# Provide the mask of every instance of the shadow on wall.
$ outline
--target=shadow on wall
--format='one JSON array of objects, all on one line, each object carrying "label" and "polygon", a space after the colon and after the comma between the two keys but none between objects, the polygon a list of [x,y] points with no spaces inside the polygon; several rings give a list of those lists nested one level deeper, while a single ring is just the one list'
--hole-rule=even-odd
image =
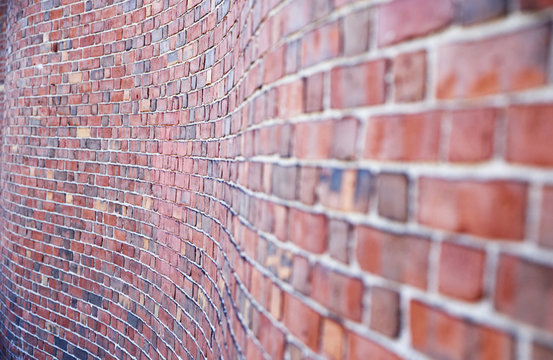
[{"label": "shadow on wall", "polygon": [[46,0],[9,0],[1,6],[0,82],[0,255],[0,357],[4,359],[319,359],[553,359],[553,87],[550,80],[552,0],[356,0],[159,0]]}]

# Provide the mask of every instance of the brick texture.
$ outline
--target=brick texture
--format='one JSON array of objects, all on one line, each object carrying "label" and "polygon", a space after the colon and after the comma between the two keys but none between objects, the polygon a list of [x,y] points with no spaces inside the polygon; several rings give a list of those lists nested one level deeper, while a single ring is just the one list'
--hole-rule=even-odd
[{"label": "brick texture", "polygon": [[553,102],[550,0],[0,0],[0,360],[333,359],[541,360],[553,358]]}]

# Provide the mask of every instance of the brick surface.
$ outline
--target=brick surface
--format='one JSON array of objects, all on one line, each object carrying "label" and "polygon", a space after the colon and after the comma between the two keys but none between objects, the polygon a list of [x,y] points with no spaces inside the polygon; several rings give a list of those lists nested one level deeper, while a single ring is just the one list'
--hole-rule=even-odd
[{"label": "brick surface", "polygon": [[485,255],[483,251],[462,246],[452,243],[444,242],[441,247],[439,268],[439,291],[444,294],[467,301],[475,301],[480,300],[483,296],[483,288],[485,261]]},{"label": "brick surface", "polygon": [[441,113],[437,112],[432,113],[414,114],[376,117],[369,119],[367,126],[367,131],[365,145],[365,157],[369,159],[376,159],[398,161],[434,161],[438,159],[441,119]]},{"label": "brick surface", "polygon": [[429,243],[427,240],[406,235],[399,235],[386,233],[365,227],[358,227],[356,230],[357,242],[356,257],[362,269],[394,281],[405,283],[421,288],[425,288],[427,284],[427,278]]},{"label": "brick surface", "polygon": [[[427,34],[442,29],[453,19],[454,3],[448,0],[437,3],[430,0],[396,0],[382,5],[378,8],[377,19],[377,29],[378,45],[384,46]],[[421,11],[421,9],[433,9],[430,11]]]},{"label": "brick surface", "polygon": [[406,176],[402,174],[383,173],[378,176],[378,214],[384,217],[399,221],[406,221],[408,214],[408,180]]},{"label": "brick surface", "polygon": [[451,130],[449,144],[448,157],[450,161],[469,162],[476,162],[488,160],[492,157],[494,149],[494,138],[497,116],[497,112],[492,109],[483,109],[481,110],[474,110],[456,111],[451,114]]},{"label": "brick surface", "polygon": [[412,301],[410,305],[412,343],[415,348],[429,356],[436,358],[459,359],[489,359],[493,358],[514,359],[515,355],[514,345],[510,335],[495,329],[464,321],[457,317],[450,315],[418,301]]},{"label": "brick surface", "polygon": [[120,0],[0,0],[0,360],[244,359],[549,359],[552,351],[553,188],[551,56],[551,0],[265,0]]},{"label": "brick surface", "polygon": [[461,98],[470,98],[537,87],[546,83],[547,52],[549,37],[549,29],[545,26],[539,26],[525,29],[515,33],[502,35],[475,42],[454,43],[446,45],[440,48],[439,52],[437,97],[442,99]]},{"label": "brick surface", "polygon": [[400,316],[401,312],[400,307],[400,299],[398,293],[384,288],[374,287],[370,289],[371,298],[370,299],[371,308],[370,315],[370,328],[389,337],[394,338],[398,336],[401,321]]},{"label": "brick surface", "polygon": [[345,108],[379,104],[385,102],[385,88],[384,77],[387,70],[386,60],[379,60],[352,66],[334,68],[331,73],[331,104],[332,108]]},{"label": "brick surface", "polygon": [[[425,225],[437,227],[454,232],[468,233],[491,238],[520,239],[524,238],[524,209],[526,205],[526,185],[519,183],[512,183],[499,181],[487,182],[463,181],[452,181],[428,178],[423,178],[419,184],[419,221]],[[492,207],[494,212],[489,213]]]},{"label": "brick surface", "polygon": [[507,255],[503,255],[500,259],[497,276],[494,302],[497,310],[511,317],[536,327],[546,329],[549,333],[553,332],[553,319],[550,309],[547,304],[551,301],[550,283],[553,277],[553,268],[537,264],[532,263],[524,259]]},{"label": "brick surface", "polygon": [[515,107],[508,110],[507,149],[506,158],[510,161],[521,163],[526,163],[544,166],[551,166],[553,163],[553,158],[549,149],[549,140],[553,131],[553,127],[550,120],[553,111],[553,107],[546,105],[538,105],[534,106]]},{"label": "brick surface", "polygon": [[426,68],[427,67],[426,58],[427,54],[423,51],[411,53],[406,53],[399,55],[394,59],[393,66],[394,77],[395,99],[398,102],[409,102],[420,101],[424,99],[426,94],[427,71]]}]

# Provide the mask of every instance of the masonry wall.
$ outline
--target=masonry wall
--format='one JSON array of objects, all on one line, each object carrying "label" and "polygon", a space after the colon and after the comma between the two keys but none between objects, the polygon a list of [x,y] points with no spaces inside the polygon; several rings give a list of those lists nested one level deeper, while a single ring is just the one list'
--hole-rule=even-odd
[{"label": "masonry wall", "polygon": [[6,79],[0,143],[0,358],[15,359],[301,359],[553,359],[553,102],[550,0],[389,0],[237,0],[90,0],[9,0],[0,8],[3,38],[0,42],[0,79]]}]

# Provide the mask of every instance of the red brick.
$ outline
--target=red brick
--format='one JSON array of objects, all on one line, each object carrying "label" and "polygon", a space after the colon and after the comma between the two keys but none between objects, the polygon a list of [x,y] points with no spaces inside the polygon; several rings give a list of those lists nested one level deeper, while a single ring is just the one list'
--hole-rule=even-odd
[{"label": "red brick", "polygon": [[507,142],[506,157],[508,161],[541,166],[553,166],[553,153],[551,150],[551,139],[553,136],[553,125],[551,121],[553,114],[553,106],[545,105],[539,105],[512,107],[507,112]]},{"label": "red brick", "polygon": [[334,321],[325,317],[323,325],[323,336],[321,345],[322,351],[327,358],[334,360],[338,360],[343,358],[344,350],[345,346],[344,342],[344,331],[343,327]]},{"label": "red brick", "polygon": [[493,156],[495,127],[497,114],[495,110],[491,109],[479,109],[477,110],[472,110],[456,111],[451,114],[451,130],[449,138],[449,142],[448,157],[450,161],[461,162],[475,162],[488,160]]},{"label": "red brick", "polygon": [[553,0],[519,0],[520,5],[521,9],[526,10],[535,10],[544,9],[548,7],[553,6]]},{"label": "red brick", "polygon": [[350,244],[351,232],[350,226],[346,222],[337,220],[330,220],[328,223],[328,251],[331,257],[344,263],[348,263],[349,259],[349,248]]},{"label": "red brick", "polygon": [[457,4],[461,7],[458,9],[459,15],[459,20],[466,25],[473,24],[495,18],[506,13],[508,0],[488,0],[484,1],[478,0],[466,0]]},{"label": "red brick", "polygon": [[267,54],[264,66],[264,84],[272,83],[283,76],[284,72],[285,46],[281,46]]},{"label": "red brick", "polygon": [[300,210],[290,209],[290,222],[289,235],[290,241],[296,244],[302,248],[313,253],[323,253],[326,249],[326,240],[327,236],[326,231],[326,219],[325,215],[307,213]]},{"label": "red brick", "polygon": [[331,157],[341,160],[351,160],[355,158],[357,153],[357,136],[359,128],[359,120],[353,117],[346,117],[333,122],[333,134],[331,152]]},{"label": "red brick", "polygon": [[496,283],[494,304],[498,311],[510,317],[522,322],[547,331],[553,334],[553,311],[550,305],[553,300],[553,293],[550,285],[553,281],[553,268],[535,263],[530,260],[523,259],[508,255],[502,255],[499,262]]},{"label": "red brick", "polygon": [[348,56],[360,54],[368,50],[370,38],[371,26],[370,17],[371,19],[370,9],[364,9],[359,11],[355,11],[345,16],[342,20],[342,27],[343,41],[344,55]]},{"label": "red brick", "polygon": [[265,316],[261,315],[261,319],[260,324],[258,331],[261,343],[265,350],[272,358],[279,359],[283,358],[284,340],[285,340],[283,332],[270,323],[270,322]]},{"label": "red brick", "polygon": [[465,180],[459,181],[428,178],[422,178],[419,182],[418,211],[418,219],[421,224],[454,232],[467,233],[490,238],[499,238],[515,240],[524,238],[526,196],[526,184],[506,181],[494,181],[480,182]]},{"label": "red brick", "polygon": [[311,66],[322,61],[336,57],[340,52],[340,34],[339,25],[336,21],[332,23],[325,25],[310,32],[302,38],[302,51],[301,55],[302,63],[302,67],[306,67]]},{"label": "red brick", "polygon": [[373,159],[397,161],[435,161],[438,159],[439,147],[439,141],[441,121],[441,113],[437,112],[432,113],[412,114],[383,116],[370,118],[367,125],[365,157],[369,159]]},{"label": "red brick", "polygon": [[356,253],[356,257],[360,267],[364,270],[391,280],[415,286],[421,288],[426,288],[427,284],[428,258],[430,245],[427,240],[413,236],[387,233],[362,226],[358,226],[356,230],[357,244]]},{"label": "red brick", "polygon": [[324,87],[325,83],[324,79],[325,75],[324,73],[316,73],[306,78],[304,87],[305,91],[305,110],[307,113],[312,112],[323,111],[323,103]]},{"label": "red brick", "polygon": [[408,180],[406,176],[402,174],[382,173],[378,175],[377,185],[378,203],[378,211],[379,215],[397,221],[406,221],[408,214]]},{"label": "red brick", "polygon": [[321,316],[316,312],[304,304],[295,297],[287,293],[284,295],[284,323],[291,333],[307,346],[315,351],[318,351],[319,335],[321,324]]},{"label": "red brick", "polygon": [[454,7],[453,1],[448,0],[438,2],[430,0],[395,0],[378,6],[376,27],[378,42],[379,46],[389,45],[437,31],[443,28],[453,20]]},{"label": "red brick", "polygon": [[515,359],[514,341],[509,335],[494,329],[470,322],[435,309],[417,300],[412,300],[410,306],[410,326],[412,346],[416,349],[433,358],[457,360],[468,359],[482,360],[503,359]]},{"label": "red brick", "polygon": [[549,360],[553,359],[553,348],[549,346],[542,344],[538,343],[534,343],[532,347],[532,360]]},{"label": "red brick", "polygon": [[368,62],[357,65],[337,67],[331,70],[331,104],[332,108],[347,108],[364,106],[380,104],[385,102],[385,91],[386,87],[384,77],[387,70],[386,60],[379,60]]},{"label": "red brick", "polygon": [[291,285],[297,290],[302,293],[306,294],[306,295],[310,293],[311,285],[311,266],[306,258],[301,256],[295,256],[293,260],[291,280]]},{"label": "red brick", "polygon": [[376,360],[398,360],[402,359],[399,356],[368,339],[364,338],[357,334],[350,331],[348,335],[349,340],[348,345],[348,360],[354,360],[363,359],[367,358],[367,355],[370,354],[370,358]]},{"label": "red brick", "polygon": [[316,122],[297,123],[294,131],[294,153],[296,157],[306,159],[326,159],[330,157],[334,134],[333,129],[334,125],[332,121],[316,121]]},{"label": "red brick", "polygon": [[389,337],[394,338],[398,336],[400,328],[400,298],[398,293],[392,290],[380,287],[372,287],[370,290],[370,306],[371,310],[370,319],[370,328]]},{"label": "red brick", "polygon": [[280,86],[278,94],[279,104],[279,116],[285,118],[301,114],[304,110],[303,84],[303,80],[297,80]]},{"label": "red brick", "polygon": [[439,270],[439,291],[446,295],[468,301],[476,301],[481,299],[483,295],[483,279],[485,267],[485,254],[483,251],[447,242],[443,242],[441,248]]},{"label": "red brick", "polygon": [[541,213],[541,219],[539,229],[539,241],[540,245],[551,248],[553,248],[553,187],[549,186],[544,188],[542,192]]},{"label": "red brick", "polygon": [[418,52],[401,54],[395,57],[393,64],[395,95],[395,100],[398,102],[412,102],[424,100],[426,93],[427,72],[426,70],[426,51],[420,51]]},{"label": "red brick", "polygon": [[358,322],[361,320],[362,310],[363,286],[361,280],[344,275],[328,269],[320,265],[316,265],[313,272],[311,291],[311,297],[333,312],[341,316]]},{"label": "red brick", "polygon": [[510,92],[537,87],[546,83],[549,36],[549,28],[544,26],[530,28],[514,33],[502,35],[478,41],[450,44],[440,47],[439,53],[437,81],[438,83],[437,96],[442,99],[463,98],[470,98],[493,94]]}]

